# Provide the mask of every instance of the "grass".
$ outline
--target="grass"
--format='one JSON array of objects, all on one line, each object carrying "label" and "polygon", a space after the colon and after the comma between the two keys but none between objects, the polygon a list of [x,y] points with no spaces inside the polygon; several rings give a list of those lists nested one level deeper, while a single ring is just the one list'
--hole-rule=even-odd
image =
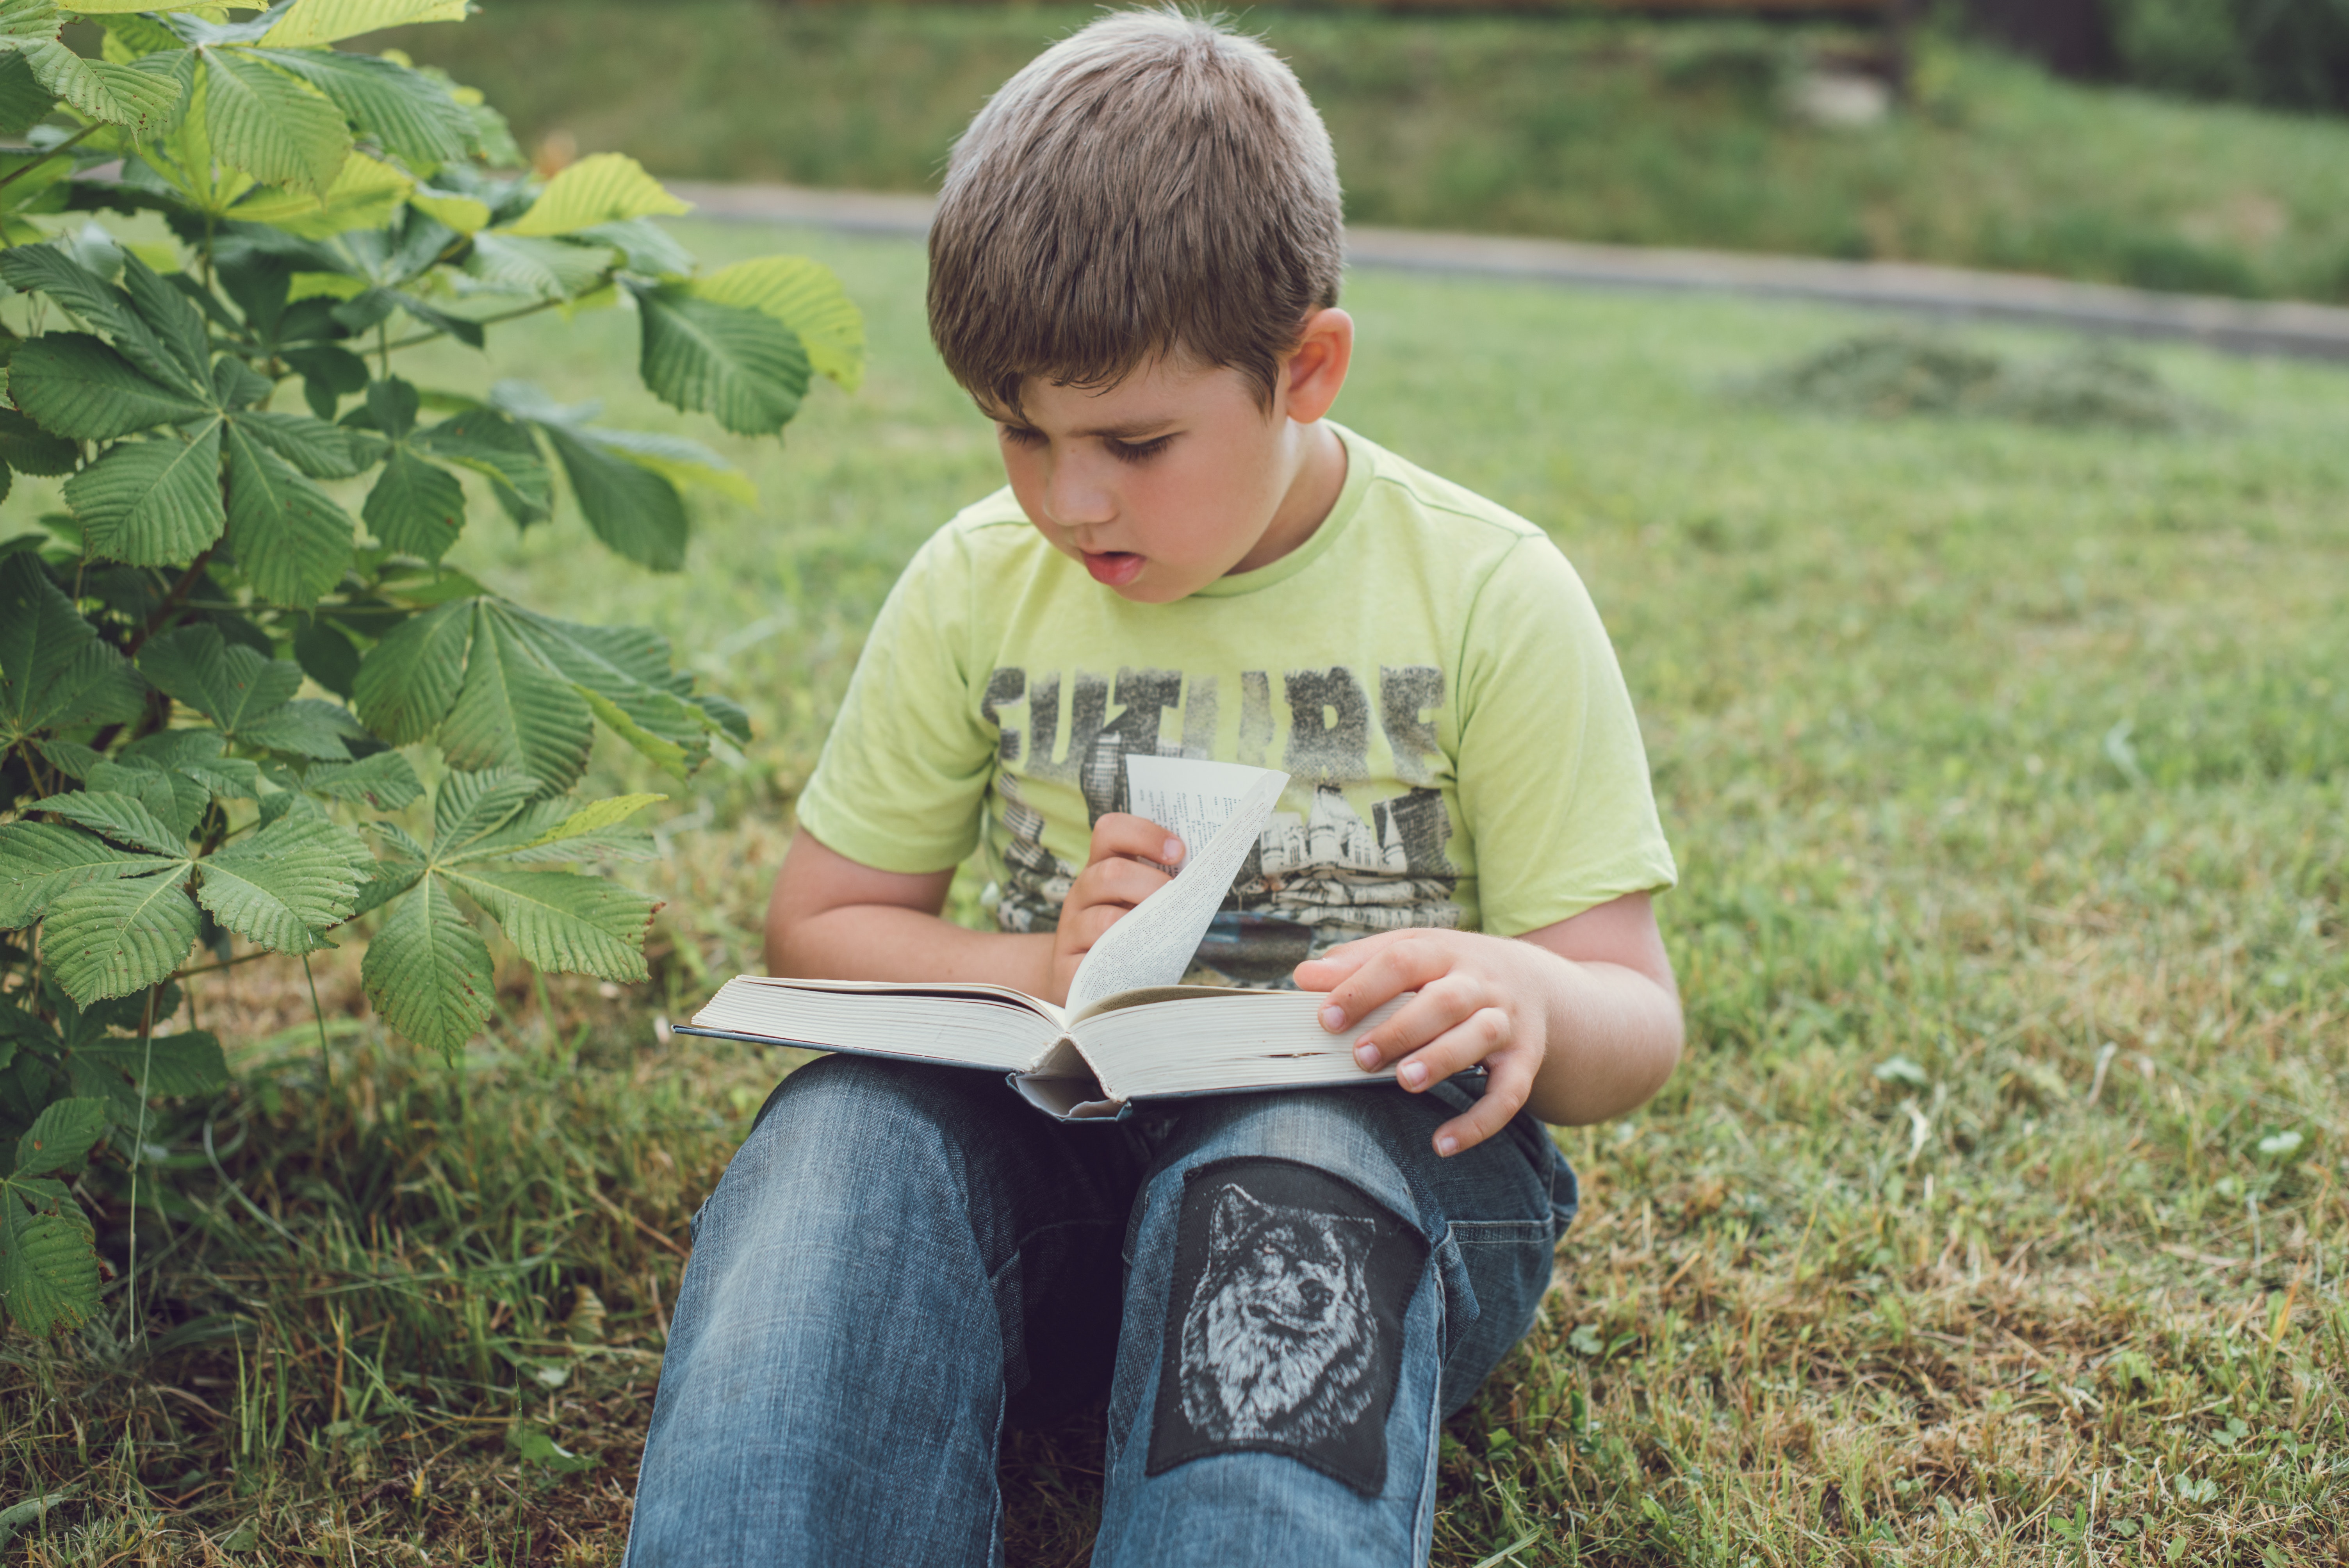
[{"label": "grass", "polygon": [[[1691,1011],[1692,1053],[1660,1099],[1616,1125],[1561,1133],[1588,1194],[1537,1328],[1445,1434],[1435,1562],[1468,1568],[1523,1539],[1517,1564],[2319,1563],[2349,1554],[2349,796],[2348,378],[2333,370],[2163,350],[2152,363],[2226,422],[2182,437],[1799,414],[1732,393],[1859,325],[1828,310],[1369,273],[1350,286],[1362,351],[1339,416],[1553,529],[1594,589],[1640,702],[1684,884],[1660,905]],[[538,603],[652,624],[757,717],[758,740],[679,794],[652,984],[632,994],[508,976],[495,1028],[453,1073],[413,1055],[358,1012],[348,951],[318,965],[331,1043],[323,1061],[301,971],[257,963],[194,983],[200,1021],[234,1035],[239,1088],[159,1135],[188,1167],[170,1202],[142,1196],[140,1271],[81,1341],[0,1344],[0,1509],[43,1487],[75,1490],[0,1553],[11,1568],[127,1563],[613,1563],[689,1216],[789,1056],[665,1037],[656,1027],[755,957],[764,887],[862,631],[897,567],[950,508],[996,481],[989,438],[926,347],[915,244],[693,225],[692,243],[714,263],[785,244],[833,263],[871,315],[874,374],[858,397],[818,396],[783,448],[732,443],[764,500],[706,512],[685,574],[653,578],[581,548],[575,520],[523,533],[479,521],[459,547],[465,564]],[[1017,1439],[1005,1462],[1014,1562],[1082,1562],[1098,1439],[1079,1425]],[[633,324],[610,313],[514,330],[507,356],[565,396],[608,393],[615,420],[690,428],[626,380]],[[488,366],[453,350],[419,377],[478,387]],[[2022,358],[2061,346],[2016,333],[1965,340]]]},{"label": "grass", "polygon": [[[1268,6],[1245,15],[1294,66],[1330,124],[1356,222],[1626,242],[1938,262],[2226,294],[2349,299],[2349,123],[2067,84],[1985,50],[1930,39],[1920,59],[1915,106],[1872,128],[1837,129],[1803,124],[1785,111],[1787,80],[1806,58],[1853,46],[1850,36],[1725,25],[1649,26],[1539,16],[1429,17]],[[487,89],[529,146],[556,135],[588,151],[625,149],[669,175],[908,191],[935,189],[950,140],[997,85],[1045,45],[1096,15],[1078,5],[785,5],[764,0],[672,0],[655,7],[603,0],[502,0],[464,28],[413,28],[391,39]]]}]

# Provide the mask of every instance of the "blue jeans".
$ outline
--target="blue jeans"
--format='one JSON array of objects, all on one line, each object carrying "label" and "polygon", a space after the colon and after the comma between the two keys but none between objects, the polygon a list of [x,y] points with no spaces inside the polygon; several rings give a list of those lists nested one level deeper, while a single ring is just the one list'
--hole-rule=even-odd
[{"label": "blue jeans", "polygon": [[1439,1428],[1531,1325],[1551,1276],[1553,1243],[1576,1205],[1574,1178],[1537,1124],[1521,1115],[1504,1134],[1446,1161],[1432,1154],[1433,1129],[1470,1102],[1474,1090],[1444,1084],[1420,1097],[1378,1086],[1169,1101],[1124,1123],[1062,1124],[1040,1115],[989,1074],[836,1055],[803,1067],[779,1088],[695,1222],[695,1250],[677,1303],[639,1480],[628,1568],[801,1563],[985,1564],[1001,1562],[998,1446],[1004,1422],[1067,1410],[1109,1388],[1104,1503],[1095,1564],[1423,1563],[1432,1540]]}]

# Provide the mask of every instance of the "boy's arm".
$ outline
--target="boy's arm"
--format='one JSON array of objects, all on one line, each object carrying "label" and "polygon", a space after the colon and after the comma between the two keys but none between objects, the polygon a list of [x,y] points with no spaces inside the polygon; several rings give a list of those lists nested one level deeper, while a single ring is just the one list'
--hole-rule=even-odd
[{"label": "boy's arm", "polygon": [[1369,1070],[1399,1060],[1398,1078],[1414,1093],[1482,1061],[1489,1075],[1486,1093],[1475,1108],[1436,1130],[1435,1148],[1446,1156],[1490,1137],[1523,1106],[1548,1123],[1583,1124],[1609,1119],[1645,1102],[1669,1077],[1679,1060],[1684,1031],[1676,983],[1646,893],[1619,898],[1516,939],[1433,929],[1394,931],[1341,945],[1295,971],[1299,987],[1331,992],[1322,1016],[1325,1026],[1338,1033],[1402,991],[1417,990],[1417,998],[1357,1042],[1357,1058]]},{"label": "boy's arm", "polygon": [[1135,816],[1112,812],[1095,824],[1088,862],[1064,902],[1059,927],[1052,933],[1019,934],[971,931],[940,917],[955,872],[901,873],[874,869],[833,851],[802,829],[796,833],[771,895],[765,925],[765,955],[771,974],[833,979],[979,982],[1004,985],[1057,1003],[1064,1001],[1070,981],[1086,952],[1120,915],[1169,879],[1144,861],[1179,864],[1183,847],[1154,824]]}]

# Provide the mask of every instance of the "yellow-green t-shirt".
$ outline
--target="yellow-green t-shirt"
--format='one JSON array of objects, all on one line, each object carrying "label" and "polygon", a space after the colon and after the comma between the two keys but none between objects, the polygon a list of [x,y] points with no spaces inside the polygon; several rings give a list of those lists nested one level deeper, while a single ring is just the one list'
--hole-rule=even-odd
[{"label": "yellow-green t-shirt", "polygon": [[1136,751],[1278,767],[1292,779],[1199,953],[1193,977],[1250,985],[1283,985],[1293,965],[1332,944],[1397,926],[1446,926],[1515,936],[1625,894],[1670,887],[1677,873],[1659,822],[1637,721],[1609,638],[1580,580],[1553,542],[1534,524],[1334,425],[1349,457],[1343,491],[1320,528],[1289,555],[1167,604],[1129,603],[1043,541],[1007,488],[962,511],[918,552],[881,611],[798,814],[804,829],[840,855],[882,871],[936,872],[982,847],[999,925],[1012,932],[1051,929],[1071,880],[1085,864],[1092,820],[1126,806],[1124,757]]}]

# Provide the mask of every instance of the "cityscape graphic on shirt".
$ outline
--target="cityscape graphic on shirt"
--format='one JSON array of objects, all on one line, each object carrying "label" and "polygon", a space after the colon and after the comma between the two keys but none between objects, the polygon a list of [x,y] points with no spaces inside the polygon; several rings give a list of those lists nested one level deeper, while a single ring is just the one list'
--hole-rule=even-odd
[{"label": "cityscape graphic on shirt", "polygon": [[[1330,946],[1384,930],[1459,926],[1458,869],[1446,849],[1453,829],[1433,767],[1440,762],[1430,710],[1442,708],[1447,690],[1442,671],[1423,665],[1379,671],[1380,719],[1393,761],[1383,779],[1371,772],[1370,687],[1343,666],[1288,673],[1282,680],[1291,720],[1287,737],[1276,736],[1270,679],[1263,671],[1243,673],[1239,761],[1284,767],[1311,797],[1309,810],[1274,813],[1201,945],[1189,979],[1200,983],[1287,987],[1293,966]],[[1061,676],[1001,667],[991,674],[983,714],[1000,729],[991,816],[1006,872],[995,892],[997,923],[1007,931],[1052,930],[1079,868],[1052,854],[1043,843],[1045,818],[1022,794],[1023,778],[1074,784],[1085,799],[1090,821],[1127,808],[1125,756],[1145,746],[1152,754],[1206,757],[1216,735],[1216,676],[1122,669],[1114,678],[1073,672],[1070,746],[1058,747]],[[1016,705],[1030,709],[1026,725],[1006,724],[1002,713]],[[1380,782],[1397,792],[1362,803],[1364,788]],[[1180,707],[1180,738],[1160,733]],[[1298,725],[1296,715],[1320,718],[1319,727]]]}]

